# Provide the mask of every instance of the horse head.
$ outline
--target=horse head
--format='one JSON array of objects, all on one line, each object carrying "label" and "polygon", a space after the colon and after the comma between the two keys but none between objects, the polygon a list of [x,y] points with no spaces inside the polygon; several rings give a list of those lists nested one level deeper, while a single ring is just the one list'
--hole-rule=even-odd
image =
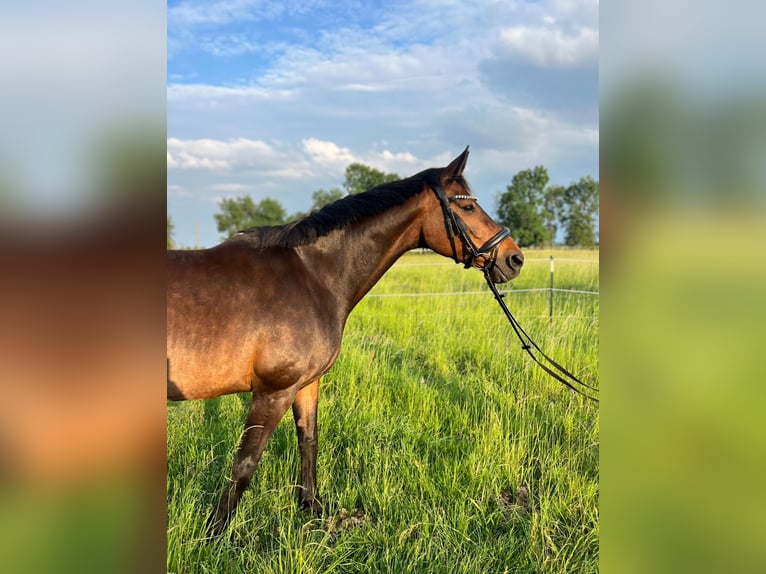
[{"label": "horse head", "polygon": [[462,174],[469,154],[468,147],[447,166],[439,171],[428,184],[433,192],[422,230],[422,243],[434,251],[468,267],[484,270],[495,283],[504,283],[517,277],[523,265],[524,257],[519,247],[511,237],[508,229],[497,224],[481,207]]}]

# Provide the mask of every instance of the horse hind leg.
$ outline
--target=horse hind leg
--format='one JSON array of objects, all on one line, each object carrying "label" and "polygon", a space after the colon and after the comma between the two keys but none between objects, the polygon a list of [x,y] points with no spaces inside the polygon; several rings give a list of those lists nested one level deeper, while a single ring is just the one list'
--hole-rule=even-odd
[{"label": "horse hind leg", "polygon": [[318,447],[317,438],[317,416],[319,379],[316,379],[300,390],[297,394],[292,408],[295,421],[301,462],[300,484],[298,490],[298,497],[300,506],[311,511],[315,515],[319,516],[322,512],[322,505],[318,495],[316,475],[316,463]]},{"label": "horse hind leg", "polygon": [[215,510],[210,516],[207,524],[208,532],[215,536],[220,535],[226,528],[245,490],[248,486],[268,441],[277,425],[293,401],[295,394],[295,389],[263,394],[254,394],[244,432],[238,447],[232,469],[231,481],[223,493]]}]

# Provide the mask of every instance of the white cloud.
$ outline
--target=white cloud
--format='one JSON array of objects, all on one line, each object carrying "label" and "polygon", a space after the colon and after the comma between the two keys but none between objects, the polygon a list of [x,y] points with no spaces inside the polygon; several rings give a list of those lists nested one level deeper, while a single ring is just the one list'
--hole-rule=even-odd
[{"label": "white cloud", "polygon": [[512,107],[510,112],[517,130],[520,132],[522,145],[517,147],[521,157],[525,157],[528,163],[547,163],[558,154],[565,153],[567,148],[578,148],[598,145],[598,130],[563,121],[557,117],[528,108]]},{"label": "white cloud", "polygon": [[192,193],[184,187],[180,185],[176,184],[171,184],[167,186],[167,191],[168,195],[178,198],[184,198],[193,197],[193,193]]},{"label": "white cloud", "polygon": [[[271,179],[304,180],[308,181],[328,175],[340,180],[347,166],[356,161],[384,171],[409,174],[417,168],[425,167],[425,163],[408,151],[394,152],[388,149],[367,151],[356,153],[331,141],[314,138],[305,138],[297,145],[281,144],[279,151],[263,141],[244,138],[238,138],[229,140],[168,138],[167,143],[167,165],[170,170],[192,170],[226,172],[237,178],[239,173],[250,181],[257,175],[259,181]],[[215,191],[238,192],[252,190],[252,184],[238,181],[220,182],[209,183],[208,188]],[[169,191],[175,196],[179,196],[180,187]]]},{"label": "white cloud", "polygon": [[259,0],[223,0],[210,2],[190,0],[182,2],[168,8],[167,13],[168,22],[172,25],[177,26],[224,25],[229,23],[247,21],[255,19],[258,12],[262,12],[264,16],[276,14],[279,9],[278,3],[266,2]]},{"label": "white cloud", "polygon": [[197,83],[175,83],[167,86],[167,101],[172,102],[191,101],[204,102],[209,106],[218,101],[235,99],[246,100],[262,100],[287,99],[296,93],[291,90],[277,90],[254,86],[227,86]]},{"label": "white cloud", "polygon": [[273,156],[273,150],[269,145],[262,141],[239,138],[232,139],[227,141],[211,139],[203,139],[183,140],[176,138],[167,138],[167,166],[171,169],[229,170],[236,166],[252,166],[261,163],[264,158],[269,158]]},{"label": "white cloud", "polygon": [[229,192],[241,192],[250,190],[252,186],[238,183],[218,183],[210,185],[210,189],[214,191]]},{"label": "white cloud", "polygon": [[373,166],[385,172],[391,172],[398,173],[401,177],[406,177],[430,166],[433,162],[421,160],[411,153],[407,152],[393,153],[388,150],[368,155],[364,157],[362,163]]},{"label": "white cloud", "polygon": [[387,172],[395,172],[405,176],[409,175],[417,169],[426,167],[426,162],[420,160],[410,152],[399,152],[395,153],[385,149],[381,151],[368,151],[355,155],[349,148],[341,147],[332,142],[311,138],[303,140],[303,150],[309,156],[310,160],[322,166],[326,166],[335,169],[337,173],[343,173],[346,167],[352,163],[360,163]]},{"label": "white cloud", "polygon": [[223,35],[217,35],[207,38],[202,41],[200,46],[203,50],[208,52],[217,57],[227,57],[250,53],[257,53],[263,50],[262,45],[255,41],[249,39],[249,37],[240,33],[235,34]]},{"label": "white cloud", "polygon": [[310,156],[312,160],[318,163],[323,164],[335,165],[344,167],[350,163],[358,161],[348,148],[342,148],[333,142],[325,141],[314,138],[303,139],[303,150]]},{"label": "white cloud", "polygon": [[599,43],[599,32],[591,28],[579,27],[574,34],[568,34],[559,28],[514,26],[502,29],[500,35],[504,46],[525,59],[539,66],[571,66],[597,58]]},{"label": "white cloud", "polygon": [[415,163],[419,160],[412,154],[408,152],[397,153],[395,154],[385,149],[380,155],[381,160],[387,162],[392,162]]},{"label": "white cloud", "polygon": [[347,83],[349,84],[340,85],[337,89],[342,91],[361,92],[383,92],[390,91],[394,88],[391,84],[375,83],[369,83],[365,84],[359,83]]}]

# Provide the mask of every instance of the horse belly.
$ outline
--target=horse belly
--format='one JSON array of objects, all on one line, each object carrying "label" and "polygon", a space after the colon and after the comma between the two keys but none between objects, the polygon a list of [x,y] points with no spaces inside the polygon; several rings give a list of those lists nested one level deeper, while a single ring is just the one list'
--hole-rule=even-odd
[{"label": "horse belly", "polygon": [[169,341],[168,348],[168,400],[190,400],[211,398],[223,395],[250,391],[252,387],[252,357],[242,349],[233,349],[201,352],[192,350],[179,345],[172,345]]},{"label": "horse belly", "polygon": [[254,379],[253,384],[263,388],[284,389],[294,385],[301,386],[320,377],[333,365],[340,351],[339,337],[328,337],[327,333],[311,329],[307,329],[277,337],[261,346],[255,356],[253,365]]}]

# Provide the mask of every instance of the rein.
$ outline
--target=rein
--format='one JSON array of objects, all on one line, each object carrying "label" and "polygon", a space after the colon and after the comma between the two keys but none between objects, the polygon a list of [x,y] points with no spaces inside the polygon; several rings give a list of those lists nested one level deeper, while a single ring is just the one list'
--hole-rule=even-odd
[{"label": "rein", "polygon": [[[583,382],[564,367],[546,355],[524,330],[508,309],[503,299],[505,295],[500,293],[489,275],[490,269],[486,268],[483,270],[485,279],[496,300],[504,312],[521,343],[523,350],[545,371],[554,378],[575,392],[590,400],[598,403],[599,399],[590,395],[575,387],[574,383],[596,392],[596,388]],[[533,349],[540,354],[542,360],[535,356]],[[545,365],[543,361],[547,362],[552,368]]]},{"label": "rein", "polygon": [[[455,195],[448,198],[442,186],[432,187],[439,200],[443,212],[447,233],[455,262],[464,264],[465,268],[471,267],[476,258],[483,255],[490,255],[482,270],[486,281],[496,300],[505,314],[521,343],[522,348],[544,371],[567,387],[584,397],[598,403],[599,399],[577,388],[575,384],[598,393],[598,389],[582,381],[565,368],[545,354],[526,332],[511,313],[503,299],[505,295],[500,293],[489,275],[496,261],[500,243],[510,236],[510,230],[504,227],[496,234],[481,246],[477,248],[468,236],[466,226],[450,207],[449,202],[459,199],[468,199],[477,201],[477,197],[470,195]],[[471,256],[465,262],[458,259],[454,238],[456,234],[467,247]],[[538,352],[541,358],[537,357],[533,351]]]}]

